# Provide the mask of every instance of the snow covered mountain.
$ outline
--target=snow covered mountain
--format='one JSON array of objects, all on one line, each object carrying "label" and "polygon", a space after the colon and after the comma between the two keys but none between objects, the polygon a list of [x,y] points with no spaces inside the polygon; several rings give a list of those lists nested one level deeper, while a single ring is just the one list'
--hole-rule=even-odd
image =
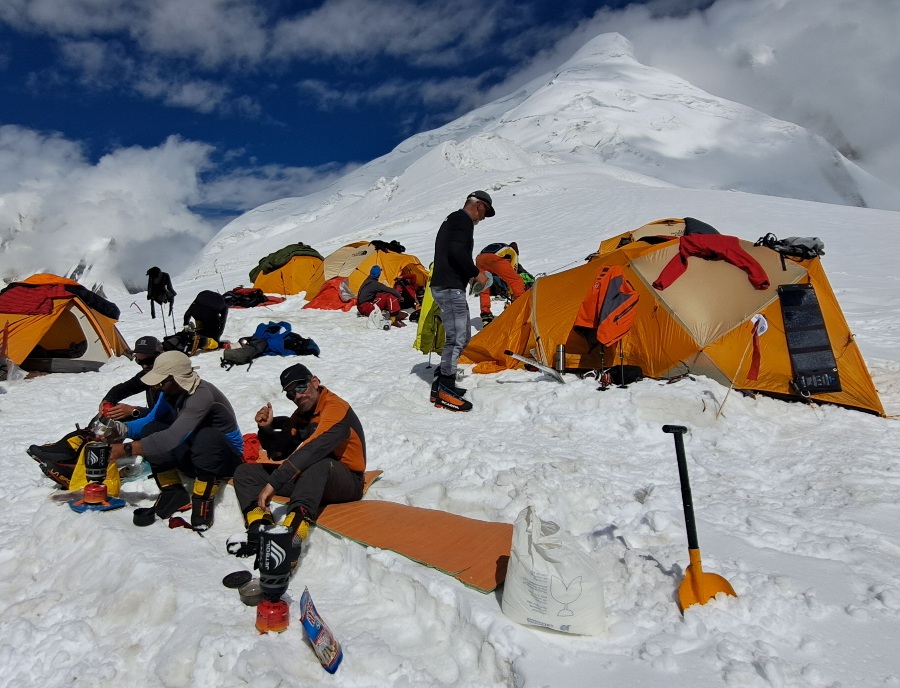
[{"label": "snow covered mountain", "polygon": [[[252,210],[226,226],[206,248],[197,264],[204,265],[215,259],[224,270],[246,263],[248,246],[259,256],[293,241],[304,241],[323,251],[353,240],[388,236],[397,228],[421,221],[431,229],[440,214],[453,207],[468,186],[482,185],[503,197],[513,193],[531,168],[553,168],[552,175],[596,180],[597,187],[607,185],[726,190],[852,206],[900,209],[900,195],[849,161],[825,141],[801,127],[701,91],[684,80],[635,61],[628,41],[619,34],[604,34],[593,39],[555,72],[536,79],[515,93],[484,106],[440,128],[411,137],[387,155],[368,163],[322,192],[297,199],[282,199]],[[262,227],[273,231],[258,245],[253,241]],[[348,225],[348,216],[363,218],[359,224]],[[551,190],[558,198],[562,187]]]}]

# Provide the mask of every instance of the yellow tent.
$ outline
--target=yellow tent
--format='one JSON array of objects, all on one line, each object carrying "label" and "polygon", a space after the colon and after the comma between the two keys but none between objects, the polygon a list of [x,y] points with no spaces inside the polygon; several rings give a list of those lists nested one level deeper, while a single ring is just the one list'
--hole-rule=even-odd
[{"label": "yellow tent", "polygon": [[296,243],[285,247],[261,259],[256,267],[250,271],[250,276],[253,281],[253,287],[271,294],[292,295],[305,291],[308,300],[320,291],[324,283],[322,266],[323,258],[316,250],[306,244]]},{"label": "yellow tent", "polygon": [[129,349],[115,325],[119,315],[118,307],[72,280],[54,275],[40,274],[6,287],[0,295],[0,326],[2,330],[2,350],[6,358],[25,370],[49,372],[81,372],[99,369],[110,357],[125,354]]},{"label": "yellow tent", "polygon": [[348,285],[355,296],[359,288],[368,275],[373,265],[378,265],[383,269],[379,280],[392,288],[396,279],[405,273],[415,275],[418,289],[424,287],[428,278],[428,272],[416,256],[410,254],[381,249],[375,244],[368,242],[355,242],[342,247],[326,257],[323,266],[324,281],[327,281],[338,276],[348,278]]},{"label": "yellow tent", "polygon": [[[619,364],[638,366],[646,377],[665,378],[687,373],[705,375],[735,388],[787,398],[810,398],[885,415],[883,407],[863,359],[824,272],[820,259],[803,260],[784,257],[772,249],[735,239],[736,245],[764,270],[770,286],[766,289],[754,288],[745,272],[726,260],[706,260],[693,256],[686,260],[687,270],[662,290],[652,287],[680,251],[679,220],[660,220],[657,229],[633,240],[630,232],[615,238],[615,248],[605,242],[591,260],[582,266],[536,280],[533,288],[471,339],[460,360],[476,364],[475,372],[489,372],[523,365],[504,354],[504,350],[535,357],[544,364],[553,366],[558,344],[565,345],[567,369],[603,369]],[[616,265],[639,296],[634,323],[619,344],[608,350],[592,345],[573,324],[602,267]],[[762,314],[769,330],[754,337],[754,318]]]}]

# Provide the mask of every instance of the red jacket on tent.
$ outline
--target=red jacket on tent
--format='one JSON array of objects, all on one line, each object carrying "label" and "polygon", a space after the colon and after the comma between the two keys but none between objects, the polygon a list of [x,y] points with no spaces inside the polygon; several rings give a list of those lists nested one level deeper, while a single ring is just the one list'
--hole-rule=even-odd
[{"label": "red jacket on tent", "polygon": [[755,289],[764,290],[769,288],[769,280],[765,271],[756,260],[741,248],[737,237],[713,234],[694,234],[680,237],[679,252],[664,268],[652,286],[660,291],[669,286],[686,271],[688,258],[694,256],[707,260],[724,260],[746,272],[749,280]]}]

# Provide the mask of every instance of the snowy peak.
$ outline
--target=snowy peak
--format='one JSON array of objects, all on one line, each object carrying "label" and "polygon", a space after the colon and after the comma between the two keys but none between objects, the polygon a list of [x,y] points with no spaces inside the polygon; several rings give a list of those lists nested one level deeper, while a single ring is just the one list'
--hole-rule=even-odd
[{"label": "snowy peak", "polygon": [[[358,168],[325,191],[298,199],[286,199],[252,210],[223,229],[205,251],[226,267],[244,265],[247,253],[228,251],[251,238],[259,242],[251,253],[262,256],[297,238],[325,250],[353,240],[370,239],[420,221],[431,231],[438,216],[472,188],[502,188],[553,168],[560,174],[597,175],[611,183],[704,190],[725,190],[845,205],[900,209],[900,200],[892,190],[851,163],[825,141],[804,128],[710,94],[677,77],[636,61],[630,42],[619,34],[604,34],[589,41],[560,68],[437,129],[410,137],[388,154]],[[566,202],[557,194],[553,202]]]}]

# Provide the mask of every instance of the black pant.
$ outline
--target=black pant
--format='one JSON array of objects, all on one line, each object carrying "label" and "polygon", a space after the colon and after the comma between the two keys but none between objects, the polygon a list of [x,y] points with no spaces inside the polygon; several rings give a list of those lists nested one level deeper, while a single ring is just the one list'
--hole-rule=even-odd
[{"label": "black pant", "polygon": [[[234,474],[236,468],[243,463],[241,454],[221,431],[208,427],[197,430],[191,437],[165,456],[146,458],[154,473],[160,472],[176,468],[190,477],[208,481],[229,478]],[[163,423],[152,421],[145,426],[141,434],[142,438],[169,427]]]},{"label": "black pant", "polygon": [[[302,472],[297,479],[286,484],[276,494],[290,499],[289,510],[295,510],[300,507],[305,508],[310,518],[314,521],[318,516],[321,508],[328,504],[356,501],[362,498],[364,481],[363,473],[352,472],[342,463],[330,457],[317,462]],[[241,510],[245,515],[256,506],[259,494],[268,482],[269,475],[278,467],[272,464],[241,464],[234,473],[234,486]]]}]

